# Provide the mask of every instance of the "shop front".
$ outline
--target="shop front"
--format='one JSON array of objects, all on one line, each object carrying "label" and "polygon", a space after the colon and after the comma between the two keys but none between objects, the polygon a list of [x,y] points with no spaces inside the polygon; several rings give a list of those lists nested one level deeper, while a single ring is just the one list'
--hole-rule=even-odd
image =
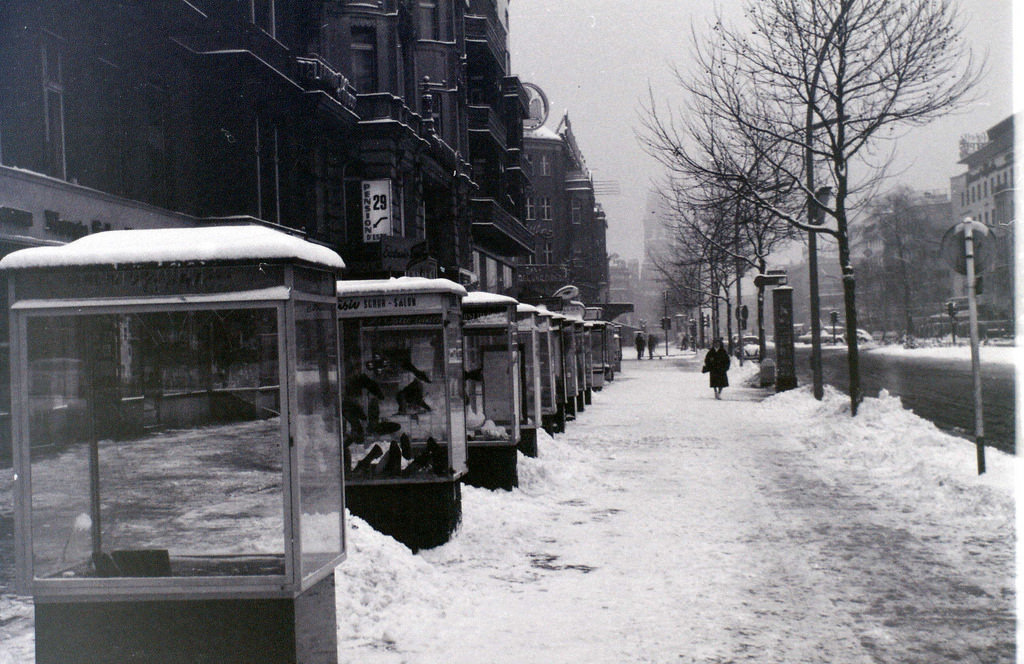
[{"label": "shop front", "polygon": [[335,252],[262,226],[241,225],[201,228],[119,231],[93,234],[66,245],[19,250],[0,261],[10,295],[18,586],[35,599],[36,661],[42,663],[157,661],[335,662],[336,653],[334,568],[345,556],[337,317],[335,313],[335,282],[343,264]]},{"label": "shop front", "polygon": [[345,432],[344,464],[346,500],[350,512],[416,551],[446,543],[461,519],[461,478],[467,471],[466,427],[463,389],[461,300],[466,292],[460,285],[445,279],[402,278],[337,282],[337,313],[340,323],[346,380],[342,392],[342,414]]}]

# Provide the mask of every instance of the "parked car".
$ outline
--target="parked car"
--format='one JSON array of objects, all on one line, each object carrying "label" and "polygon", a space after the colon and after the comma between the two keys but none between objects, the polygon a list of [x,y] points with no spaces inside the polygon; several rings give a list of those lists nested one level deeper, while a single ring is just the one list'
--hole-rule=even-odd
[{"label": "parked car", "polygon": [[[743,337],[743,347],[742,345],[743,357],[746,359],[757,359],[759,355],[759,338],[755,335],[748,335]],[[776,347],[772,341],[766,339],[766,355],[773,355]],[[738,345],[735,350],[736,357],[740,357],[740,350]]]}]

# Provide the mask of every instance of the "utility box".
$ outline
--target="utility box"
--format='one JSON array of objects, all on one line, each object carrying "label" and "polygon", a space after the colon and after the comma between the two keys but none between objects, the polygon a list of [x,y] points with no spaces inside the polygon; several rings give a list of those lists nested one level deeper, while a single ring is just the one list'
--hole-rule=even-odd
[{"label": "utility box", "polygon": [[35,599],[37,663],[217,661],[276,662],[335,662],[334,568],[345,556],[338,343],[335,282],[344,262],[334,252],[264,226],[239,226],[103,232],[61,246],[19,250],[0,261],[9,287],[18,582]]}]

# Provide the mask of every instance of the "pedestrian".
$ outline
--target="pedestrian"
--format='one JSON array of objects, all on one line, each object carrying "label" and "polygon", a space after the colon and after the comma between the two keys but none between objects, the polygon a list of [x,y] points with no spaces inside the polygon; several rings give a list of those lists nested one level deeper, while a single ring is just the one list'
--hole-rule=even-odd
[{"label": "pedestrian", "polygon": [[637,331],[634,341],[637,353],[637,359],[642,361],[645,347],[646,344],[645,337],[642,331]]},{"label": "pedestrian", "polygon": [[654,359],[654,352],[657,341],[655,336],[652,332],[648,337],[647,344],[649,356],[649,359]]},{"label": "pedestrian", "polygon": [[717,337],[713,340],[712,347],[705,356],[704,365],[701,372],[710,374],[710,386],[714,391],[715,399],[721,399],[721,395],[722,389],[728,386],[727,372],[730,365],[730,359],[728,353],[725,349],[721,338]]}]

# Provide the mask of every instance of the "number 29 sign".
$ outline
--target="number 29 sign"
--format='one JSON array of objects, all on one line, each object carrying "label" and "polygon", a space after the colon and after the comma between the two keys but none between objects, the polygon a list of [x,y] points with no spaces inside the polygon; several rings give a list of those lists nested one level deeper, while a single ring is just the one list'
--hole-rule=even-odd
[{"label": "number 29 sign", "polygon": [[392,210],[391,179],[362,181],[363,235],[363,242],[378,242],[382,236],[392,235]]}]

